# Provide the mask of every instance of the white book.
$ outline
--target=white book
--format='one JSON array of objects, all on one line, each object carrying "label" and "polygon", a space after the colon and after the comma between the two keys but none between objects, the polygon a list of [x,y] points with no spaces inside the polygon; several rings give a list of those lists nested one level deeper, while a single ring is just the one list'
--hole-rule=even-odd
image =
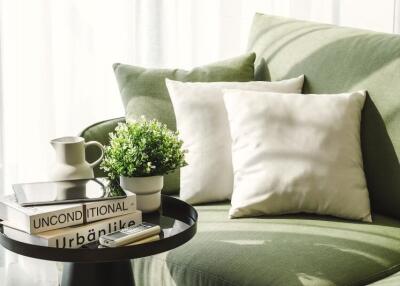
[{"label": "white book", "polygon": [[137,210],[136,199],[136,195],[130,192],[126,192],[127,198],[81,203],[65,204],[29,207],[24,207],[20,206],[13,195],[3,197],[0,202],[0,219],[12,222],[18,229],[33,234],[80,224],[96,221],[112,217],[128,214]]},{"label": "white book", "polygon": [[15,240],[27,243],[50,247],[63,248],[78,248],[84,245],[98,240],[100,236],[131,226],[142,223],[142,214],[139,210],[132,213],[95,222],[83,225],[73,226],[55,230],[48,231],[37,234],[31,234],[18,230],[11,222],[5,221],[2,222],[4,230],[4,234]]},{"label": "white book", "polygon": [[123,246],[129,246],[142,244],[151,242],[155,241],[160,240],[160,235],[154,235],[149,237],[148,237],[138,241],[136,241],[132,243],[125,245]]}]

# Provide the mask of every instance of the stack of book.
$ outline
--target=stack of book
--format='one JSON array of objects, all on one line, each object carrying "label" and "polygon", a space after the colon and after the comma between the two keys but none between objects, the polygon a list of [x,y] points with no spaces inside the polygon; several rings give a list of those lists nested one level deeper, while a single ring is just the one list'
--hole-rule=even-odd
[{"label": "stack of book", "polygon": [[22,242],[45,246],[60,248],[78,248],[91,242],[98,241],[100,236],[114,232],[124,228],[136,225],[142,223],[142,212],[136,208],[136,195],[133,193],[126,192],[126,197],[81,203],[74,203],[24,207],[17,202],[15,195],[10,195],[2,198],[0,202],[0,218],[2,220],[4,234]]}]

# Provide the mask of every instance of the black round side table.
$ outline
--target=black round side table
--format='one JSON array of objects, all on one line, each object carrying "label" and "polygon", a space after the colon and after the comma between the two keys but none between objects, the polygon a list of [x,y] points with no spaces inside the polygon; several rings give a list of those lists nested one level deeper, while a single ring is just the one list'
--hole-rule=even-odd
[{"label": "black round side table", "polygon": [[4,235],[2,225],[0,228],[0,244],[7,249],[15,253],[31,257],[40,259],[64,262],[64,267],[62,277],[62,286],[107,286],[111,285],[126,286],[130,286],[135,285],[130,259],[138,258],[153,255],[173,249],[187,242],[195,235],[196,231],[198,214],[192,206],[176,198],[165,195],[163,195],[161,208],[159,212],[148,214],[143,214],[143,221],[154,223],[161,226],[162,231],[160,240],[143,244],[113,248],[97,248],[97,245],[75,249],[66,249],[47,247],[31,244],[24,243]]}]

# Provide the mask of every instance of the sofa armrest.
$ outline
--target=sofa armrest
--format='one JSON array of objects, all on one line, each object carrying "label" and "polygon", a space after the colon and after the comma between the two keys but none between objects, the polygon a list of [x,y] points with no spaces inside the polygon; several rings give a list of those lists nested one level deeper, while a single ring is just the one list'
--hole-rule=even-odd
[{"label": "sofa armrest", "polygon": [[[98,122],[89,126],[82,131],[79,135],[84,138],[86,142],[93,141],[97,141],[104,145],[108,144],[109,140],[109,133],[114,131],[119,122],[125,122],[125,117],[119,117],[121,118],[116,118]],[[89,146],[86,150],[86,158],[88,162],[92,162],[96,160],[100,155],[100,150],[96,147]],[[94,173],[95,177],[101,177],[106,175],[98,166],[94,168]]]},{"label": "sofa armrest", "polygon": [[[396,273],[371,284],[369,284],[367,285],[374,286],[395,286],[400,285],[400,272],[398,272]],[[396,268],[398,269],[399,267],[397,266]],[[384,275],[384,273],[381,274]]]}]

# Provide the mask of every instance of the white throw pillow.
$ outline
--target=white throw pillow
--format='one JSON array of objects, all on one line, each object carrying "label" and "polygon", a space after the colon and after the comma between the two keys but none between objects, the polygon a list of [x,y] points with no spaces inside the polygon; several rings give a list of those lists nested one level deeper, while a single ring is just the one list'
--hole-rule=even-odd
[{"label": "white throw pillow", "polygon": [[272,215],[303,212],[335,216],[371,222],[370,205],[363,166],[360,142],[360,129],[361,113],[365,99],[365,92],[320,95],[306,94],[301,95],[257,92],[236,90],[224,90],[224,99],[228,114],[232,139],[232,157],[234,173],[234,190],[229,214],[231,218],[263,215],[268,214]]},{"label": "white throw pillow", "polygon": [[189,165],[181,169],[180,198],[193,204],[227,200],[231,198],[233,187],[233,175],[231,151],[231,139],[228,120],[223,99],[222,89],[227,88],[266,91],[301,93],[304,80],[304,75],[297,78],[274,82],[218,82],[202,83],[182,82],[166,80],[167,85],[176,116],[177,128],[184,143],[184,148],[188,150],[186,159]]}]

